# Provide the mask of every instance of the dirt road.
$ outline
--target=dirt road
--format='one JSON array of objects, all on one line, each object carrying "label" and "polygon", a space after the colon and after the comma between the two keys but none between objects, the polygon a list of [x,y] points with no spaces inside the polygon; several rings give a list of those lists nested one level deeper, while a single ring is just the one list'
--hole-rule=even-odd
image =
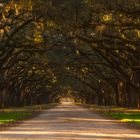
[{"label": "dirt road", "polygon": [[140,133],[133,130],[127,128],[121,124],[114,120],[110,120],[103,117],[95,113],[91,113],[88,109],[84,108],[74,105],[69,105],[63,104],[53,109],[47,110],[45,112],[33,119],[24,121],[23,123],[15,127],[11,128],[7,131],[0,132],[0,140],[140,140]]}]

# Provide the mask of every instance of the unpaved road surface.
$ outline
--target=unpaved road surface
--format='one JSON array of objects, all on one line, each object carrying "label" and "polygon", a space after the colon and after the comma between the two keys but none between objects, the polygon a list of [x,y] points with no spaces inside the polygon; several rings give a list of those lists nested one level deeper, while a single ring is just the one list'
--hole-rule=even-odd
[{"label": "unpaved road surface", "polygon": [[15,127],[12,127],[8,129],[10,130],[0,132],[0,140],[140,140],[140,134],[138,131],[129,129],[124,126],[118,122],[114,120],[110,120],[103,117],[95,113],[90,112],[88,109],[84,108],[74,105],[61,105],[53,109],[47,110],[45,112],[33,119],[24,121],[23,123]]}]

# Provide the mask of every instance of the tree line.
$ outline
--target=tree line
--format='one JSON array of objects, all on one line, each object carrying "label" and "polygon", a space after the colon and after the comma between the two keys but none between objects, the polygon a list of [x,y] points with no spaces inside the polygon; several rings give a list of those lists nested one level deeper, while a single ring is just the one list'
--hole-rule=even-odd
[{"label": "tree line", "polygon": [[136,107],[140,108],[140,54],[140,5],[139,0],[111,0],[113,1],[105,0],[101,1],[95,0],[58,0],[39,0],[35,1],[31,0],[22,0],[20,1],[12,0],[0,2],[0,107],[19,106],[41,103],[48,103],[58,99],[68,94],[66,88],[71,89],[71,95],[76,100],[80,99],[81,102],[98,104],[99,105],[113,105],[131,107]]}]

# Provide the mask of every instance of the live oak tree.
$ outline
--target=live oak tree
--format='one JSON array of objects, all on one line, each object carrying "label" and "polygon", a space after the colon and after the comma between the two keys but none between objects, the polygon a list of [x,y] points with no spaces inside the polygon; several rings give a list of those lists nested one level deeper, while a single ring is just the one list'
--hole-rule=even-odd
[{"label": "live oak tree", "polygon": [[83,102],[90,103],[94,103],[100,105],[114,105],[136,107],[140,108],[140,83],[139,78],[140,63],[139,59],[140,53],[140,4],[139,0],[111,0],[113,1],[105,0],[58,0],[60,1],[54,0],[24,0],[18,1],[14,0],[2,1],[0,7],[0,89],[0,106],[2,107],[16,105],[27,105],[46,102],[48,103],[57,100],[63,96],[71,96],[77,100],[77,98]]}]

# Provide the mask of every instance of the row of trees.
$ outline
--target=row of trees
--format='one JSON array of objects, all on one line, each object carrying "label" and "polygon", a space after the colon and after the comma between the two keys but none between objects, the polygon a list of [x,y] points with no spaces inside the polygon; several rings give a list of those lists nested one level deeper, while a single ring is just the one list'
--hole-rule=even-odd
[{"label": "row of trees", "polygon": [[[1,3],[0,8],[0,107],[13,106],[25,105],[29,105],[33,103],[39,103],[43,100],[46,102],[50,102],[49,95],[52,89],[55,84],[55,79],[54,72],[53,68],[49,67],[49,63],[47,59],[43,59],[41,55],[48,51],[49,51],[49,47],[46,47],[46,43],[43,40],[43,33],[45,37],[43,22],[43,20],[46,20],[47,3],[43,4],[44,7],[42,12],[42,2],[38,1],[34,3],[31,1],[15,1],[11,0],[6,2]],[[47,99],[41,99],[44,92]]]},{"label": "row of trees", "polygon": [[[100,105],[114,105],[136,107],[140,107],[140,65],[139,57],[140,55],[140,5],[139,0],[111,0],[113,1],[105,0],[101,1],[97,0],[58,0],[22,0],[18,1],[14,0],[7,1],[1,2],[0,7],[0,106],[3,107],[17,105],[27,105],[46,102],[48,103],[58,99],[64,96],[72,96],[76,99],[80,99],[82,102],[93,103]],[[65,94],[67,88],[72,90],[71,95]]]},{"label": "row of trees", "polygon": [[140,42],[140,18],[139,13],[140,5],[139,1],[127,1],[123,0],[119,1],[98,1],[94,1],[87,1],[86,6],[88,6],[89,13],[88,13],[88,21],[81,24],[79,20],[79,26],[74,36],[76,40],[76,45],[78,50],[79,60],[73,64],[78,66],[73,72],[78,79],[83,83],[92,89],[91,94],[87,94],[86,102],[95,103],[101,105],[112,105],[131,106],[129,107],[135,106],[140,107],[140,73],[139,75],[140,68],[139,66],[140,62],[139,60],[140,50],[139,46]]}]

